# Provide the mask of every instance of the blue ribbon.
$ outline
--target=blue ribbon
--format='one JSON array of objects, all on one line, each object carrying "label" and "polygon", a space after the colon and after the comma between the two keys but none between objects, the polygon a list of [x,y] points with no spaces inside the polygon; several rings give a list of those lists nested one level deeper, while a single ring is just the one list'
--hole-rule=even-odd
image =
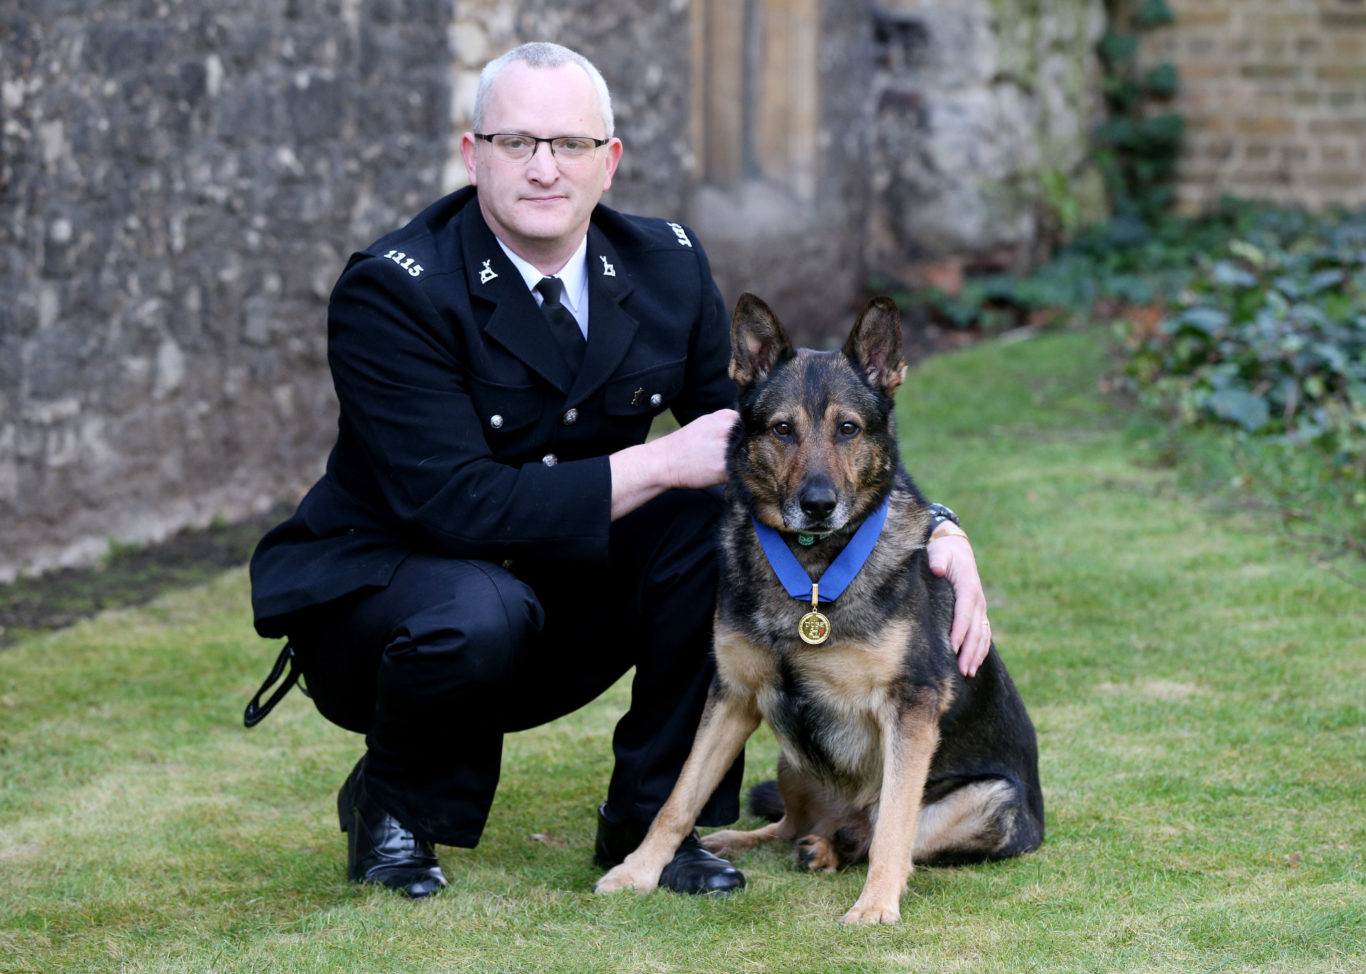
[{"label": "blue ribbon", "polygon": [[[850,584],[867,561],[879,537],[889,509],[889,496],[859,527],[844,548],[816,582],[819,602],[833,602]],[[810,602],[812,593],[812,580],[783,540],[778,531],[757,521],[751,516],[752,521],[762,547],[778,579],[792,597]]]}]

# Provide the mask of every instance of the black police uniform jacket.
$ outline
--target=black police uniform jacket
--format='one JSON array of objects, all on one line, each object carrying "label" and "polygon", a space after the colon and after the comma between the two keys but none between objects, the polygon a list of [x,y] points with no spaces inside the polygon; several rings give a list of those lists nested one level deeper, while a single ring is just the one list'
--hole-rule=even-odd
[{"label": "black police uniform jacket", "polygon": [[340,408],[338,435],[323,477],[306,495],[293,516],[264,536],[250,563],[256,630],[266,637],[286,634],[290,614],[388,581],[405,556],[419,550],[466,559],[558,559],[586,562],[605,560],[608,548],[611,483],[607,454],[644,441],[653,416],[670,408],[681,423],[734,403],[735,391],[727,372],[730,350],[728,315],[701,248],[687,227],[661,220],[629,216],[600,205],[593,211],[587,242],[590,318],[586,354],[577,375],[572,375],[540,309],[483,219],[472,187],[436,202],[406,226],[351,257],[329,300],[328,355]]}]

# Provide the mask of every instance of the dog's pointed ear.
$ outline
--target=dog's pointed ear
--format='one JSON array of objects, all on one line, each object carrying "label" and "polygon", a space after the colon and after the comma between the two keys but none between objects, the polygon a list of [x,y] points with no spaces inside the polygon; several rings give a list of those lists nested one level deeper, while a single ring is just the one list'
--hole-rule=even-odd
[{"label": "dog's pointed ear", "polygon": [[776,365],[794,354],[790,340],[776,316],[762,300],[750,293],[741,294],[733,316],[732,333],[732,357],[729,369],[730,376],[742,389],[750,387],[765,378]]},{"label": "dog's pointed ear", "polygon": [[899,310],[894,301],[885,295],[873,298],[858,319],[843,349],[844,353],[864,374],[872,386],[891,396],[905,379],[907,367],[903,357]]}]

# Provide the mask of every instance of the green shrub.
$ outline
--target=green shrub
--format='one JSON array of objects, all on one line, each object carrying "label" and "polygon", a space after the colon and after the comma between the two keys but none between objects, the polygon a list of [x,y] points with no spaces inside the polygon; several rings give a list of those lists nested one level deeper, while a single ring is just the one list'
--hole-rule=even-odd
[{"label": "green shrub", "polygon": [[[1249,204],[1227,200],[1209,214],[1198,218],[1167,217],[1153,221],[1122,215],[1086,228],[1049,260],[1024,275],[993,273],[968,277],[960,294],[951,295],[931,289],[917,294],[890,289],[903,308],[921,309],[939,325],[951,328],[977,328],[988,331],[1041,322],[1063,324],[1095,318],[1105,319],[1130,306],[1164,306],[1187,287],[1197,270],[1197,256],[1223,247],[1253,221],[1255,212]],[[886,290],[885,282],[872,281],[869,287]]]},{"label": "green shrub", "polygon": [[1338,468],[1366,472],[1366,212],[1316,218],[1293,211],[1262,211],[1238,237],[1198,261],[1197,270],[1155,330],[1129,332],[1131,358],[1126,370],[1141,397],[1170,412],[1180,422],[1210,421],[1231,424],[1251,435],[1324,448]]}]

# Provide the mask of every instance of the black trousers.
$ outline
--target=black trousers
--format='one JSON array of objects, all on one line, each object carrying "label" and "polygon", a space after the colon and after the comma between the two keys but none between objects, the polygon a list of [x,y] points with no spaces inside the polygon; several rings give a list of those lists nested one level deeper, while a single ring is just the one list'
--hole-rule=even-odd
[{"label": "black trousers", "polygon": [[[406,559],[386,588],[363,592],[298,617],[288,633],[301,661],[307,687],[321,713],[335,723],[366,735],[366,785],[381,806],[420,837],[440,844],[474,847],[484,827],[498,782],[503,734],[547,723],[592,701],[634,666],[630,707],[614,729],[614,767],[607,791],[608,810],[617,818],[646,826],[667,798],[689,751],[714,672],[710,634],[716,586],[716,525],[721,509],[720,491],[677,491],[664,494],[613,523],[608,564],[551,562],[508,566],[415,553]],[[741,761],[737,761],[698,819],[702,825],[722,825],[737,819]]]}]

